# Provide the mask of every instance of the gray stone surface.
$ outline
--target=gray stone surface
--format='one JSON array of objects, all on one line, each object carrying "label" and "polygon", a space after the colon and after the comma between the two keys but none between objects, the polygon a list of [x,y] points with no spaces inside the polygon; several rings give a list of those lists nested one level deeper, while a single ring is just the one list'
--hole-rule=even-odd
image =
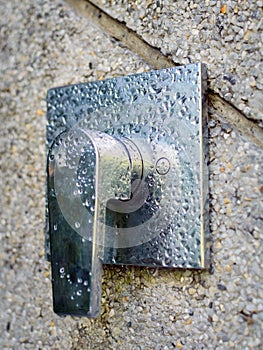
[{"label": "gray stone surface", "polygon": [[[0,51],[0,133],[1,205],[0,232],[1,236],[0,255],[0,309],[1,349],[116,349],[131,350],[204,349],[262,349],[263,295],[262,251],[263,169],[262,150],[243,137],[223,120],[219,121],[210,116],[210,161],[211,225],[213,240],[213,264],[210,272],[172,271],[106,267],[104,271],[101,317],[97,320],[60,318],[53,313],[49,264],[44,260],[45,155],[45,95],[48,88],[59,85],[88,81],[143,71],[149,68],[144,62],[99,31],[90,23],[75,14],[67,4],[59,0],[15,0],[8,2],[1,0]],[[236,70],[240,67],[237,63],[233,63]],[[253,114],[258,115],[256,105]],[[236,86],[242,88],[237,79]]]},{"label": "gray stone surface", "polygon": [[180,0],[176,1],[166,0],[155,1],[149,0],[128,1],[110,0],[92,0],[91,2],[99,6],[113,17],[126,23],[128,27],[137,32],[142,38],[155,47],[159,47],[163,54],[171,56],[175,63],[184,64],[199,61],[207,63],[209,72],[210,87],[217,92],[226,100],[231,102],[249,118],[257,121],[263,127],[262,100],[263,79],[262,70],[263,38],[262,1],[246,0],[236,0],[216,1],[212,0],[190,1]]}]

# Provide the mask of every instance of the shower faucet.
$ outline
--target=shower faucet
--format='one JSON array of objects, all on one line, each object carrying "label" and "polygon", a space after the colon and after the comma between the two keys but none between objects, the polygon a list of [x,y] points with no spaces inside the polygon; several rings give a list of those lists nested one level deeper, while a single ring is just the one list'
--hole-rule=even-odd
[{"label": "shower faucet", "polygon": [[47,200],[46,256],[51,263],[54,311],[60,315],[72,315],[94,317],[99,316],[101,291],[101,277],[103,264],[144,266],[149,267],[203,269],[208,268],[210,243],[209,234],[208,199],[206,71],[204,64],[197,63],[191,65],[170,68],[90,83],[86,83],[49,89],[47,96]]}]

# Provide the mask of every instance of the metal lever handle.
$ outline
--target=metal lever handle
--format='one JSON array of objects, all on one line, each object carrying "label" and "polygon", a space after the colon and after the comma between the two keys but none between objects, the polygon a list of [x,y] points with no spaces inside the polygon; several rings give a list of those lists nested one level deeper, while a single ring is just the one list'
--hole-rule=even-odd
[{"label": "metal lever handle", "polygon": [[78,127],[67,133],[61,134],[56,140],[50,150],[48,162],[48,201],[50,234],[54,311],[59,314],[71,314],[92,317],[98,315],[100,307],[102,261],[104,252],[104,245],[110,246],[112,237],[105,237],[107,203],[131,199],[131,193],[135,191],[143,172],[143,164],[140,152],[134,143],[125,138],[119,139],[100,132]]}]

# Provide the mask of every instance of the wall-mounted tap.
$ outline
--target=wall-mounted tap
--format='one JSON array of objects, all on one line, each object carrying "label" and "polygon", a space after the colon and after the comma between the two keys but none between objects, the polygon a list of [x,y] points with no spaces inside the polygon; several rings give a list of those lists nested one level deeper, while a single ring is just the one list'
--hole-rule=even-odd
[{"label": "wall-mounted tap", "polygon": [[46,248],[52,267],[52,276],[54,309],[57,314],[70,314],[91,317],[97,316],[99,311],[101,288],[101,273],[103,264],[121,264],[174,268],[205,268],[207,264],[208,243],[207,160],[207,140],[205,86],[205,70],[203,65],[195,64],[189,66],[172,68],[98,82],[62,87],[49,90],[47,99],[48,111],[47,141],[48,145],[47,189],[47,231]]}]

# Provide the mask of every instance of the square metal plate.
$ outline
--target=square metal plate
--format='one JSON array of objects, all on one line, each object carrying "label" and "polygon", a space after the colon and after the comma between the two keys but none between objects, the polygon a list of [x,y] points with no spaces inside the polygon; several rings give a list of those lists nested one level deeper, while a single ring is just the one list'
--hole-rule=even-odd
[{"label": "square metal plate", "polygon": [[[173,145],[180,163],[180,170],[174,180],[174,191],[179,181],[184,181],[180,207],[174,210],[174,219],[169,224],[162,227],[152,240],[137,246],[125,248],[115,248],[105,247],[103,264],[126,264],[142,266],[180,268],[206,268],[209,260],[209,231],[208,208],[207,133],[206,73],[205,66],[198,63],[181,67],[177,67],[89,83],[53,88],[48,91],[47,100],[47,147],[48,151],[57,136],[62,132],[71,128],[84,117],[87,122],[87,127],[114,135],[129,136],[128,134],[139,132],[147,137],[151,137],[155,134],[167,139],[169,143]],[[47,201],[52,201],[52,214],[60,224],[60,231],[73,238],[74,234],[63,217],[55,200],[49,194],[51,189],[47,188]],[[49,214],[47,209],[46,251],[48,260],[50,256],[50,235],[54,234]],[[65,250],[65,261],[69,260],[72,252]],[[87,246],[87,255],[91,248]]]}]

